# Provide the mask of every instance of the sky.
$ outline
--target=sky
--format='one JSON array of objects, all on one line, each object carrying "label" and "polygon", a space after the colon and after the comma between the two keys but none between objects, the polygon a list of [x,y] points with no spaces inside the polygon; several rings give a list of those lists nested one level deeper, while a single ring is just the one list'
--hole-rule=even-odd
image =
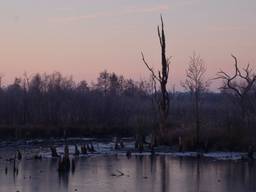
[{"label": "sky", "polygon": [[[167,54],[172,57],[170,71],[169,87],[175,86],[177,90],[181,89],[180,84],[184,79],[190,56],[196,51],[203,59],[207,67],[207,78],[212,79],[220,69],[232,73],[233,61],[231,57],[231,53],[237,56],[241,67],[249,63],[256,68],[256,0],[250,0],[7,0],[0,0],[0,73],[3,77],[4,83],[11,83],[16,76],[21,76],[25,72],[31,75],[37,73],[49,73],[58,71],[66,75],[72,75],[76,81],[84,79],[89,82],[95,81],[100,71],[106,70],[139,80],[149,80],[149,73],[142,61],[140,52],[143,51],[147,61],[155,69],[160,68],[160,47],[157,34],[157,27],[160,23],[160,13],[164,18],[167,43]],[[220,85],[216,82],[212,82],[213,91]]]}]

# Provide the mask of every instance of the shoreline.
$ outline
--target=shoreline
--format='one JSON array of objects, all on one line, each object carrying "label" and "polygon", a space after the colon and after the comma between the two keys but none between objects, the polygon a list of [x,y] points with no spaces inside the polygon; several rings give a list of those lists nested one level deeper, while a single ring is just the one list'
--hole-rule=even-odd
[{"label": "shoreline", "polygon": [[[95,148],[96,152],[85,154],[87,155],[80,155],[80,157],[102,156],[107,155],[115,155],[126,156],[128,151],[131,156],[165,156],[187,158],[197,158],[199,154],[200,158],[203,158],[217,160],[228,160],[237,161],[244,160],[249,161],[252,159],[249,159],[246,152],[236,151],[211,151],[207,153],[200,152],[190,151],[179,152],[172,147],[168,146],[160,146],[155,148],[153,153],[147,146],[142,152],[134,148],[135,141],[131,138],[123,138],[125,145],[125,147],[121,149],[114,149],[115,143],[109,138],[102,139],[92,138],[68,138],[67,140],[63,139],[50,139],[38,139],[28,140],[6,141],[0,140],[0,156],[4,159],[7,154],[13,154],[18,149],[27,156],[40,155],[44,158],[52,158],[51,155],[50,146],[55,146],[57,151],[60,155],[64,155],[64,146],[68,145],[71,158],[75,152],[75,144],[80,148],[81,144],[93,143]],[[256,154],[254,154],[254,159],[256,159]]]}]

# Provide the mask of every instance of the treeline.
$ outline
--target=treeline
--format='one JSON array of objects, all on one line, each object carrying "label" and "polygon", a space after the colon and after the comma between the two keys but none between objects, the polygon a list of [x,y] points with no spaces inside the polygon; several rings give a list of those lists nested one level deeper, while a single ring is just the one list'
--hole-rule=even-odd
[{"label": "treeline", "polygon": [[36,136],[40,137],[61,136],[66,133],[69,136],[83,136],[103,134],[131,134],[139,121],[139,116],[147,117],[152,116],[151,103],[148,83],[144,81],[137,82],[112,73],[105,71],[100,73],[96,83],[89,85],[85,80],[77,83],[70,77],[64,77],[58,72],[51,74],[36,74],[29,78],[26,74],[23,77],[15,79],[13,83],[0,89],[0,120],[2,137],[8,136],[15,137],[29,137]]},{"label": "treeline", "polygon": [[[119,136],[148,135],[154,127],[158,126],[158,118],[156,106],[154,99],[157,93],[154,92],[152,82],[140,81],[135,81],[131,79],[127,79],[114,73],[109,73],[106,71],[100,73],[95,83],[88,84],[85,80],[77,83],[70,77],[64,77],[60,73],[46,74],[36,74],[31,77],[25,75],[20,78],[16,78],[13,83],[7,86],[2,86],[0,90],[0,133],[2,138],[10,137],[15,138],[52,137],[63,137],[104,136],[108,135],[115,136]],[[228,89],[224,89],[219,93],[205,92],[201,95],[200,104],[200,141],[203,147],[207,145],[210,149],[235,150],[243,149],[255,141],[256,131],[255,127],[256,119],[256,87],[252,87],[249,94],[246,95],[246,102],[242,106],[248,108],[245,115],[240,101],[234,93]],[[195,128],[193,98],[191,92],[172,92],[169,94],[170,100],[170,114],[168,117],[168,127],[170,131],[170,144],[178,144],[181,137],[185,149],[190,149],[194,147]]]}]

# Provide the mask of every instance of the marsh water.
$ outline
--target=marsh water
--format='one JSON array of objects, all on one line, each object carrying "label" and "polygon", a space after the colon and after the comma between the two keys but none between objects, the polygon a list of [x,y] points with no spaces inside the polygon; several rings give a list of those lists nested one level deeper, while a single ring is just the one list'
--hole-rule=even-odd
[{"label": "marsh water", "polygon": [[83,157],[75,160],[75,168],[69,172],[60,174],[57,170],[57,160],[51,159],[34,160],[30,159],[23,159],[17,163],[18,173],[13,174],[12,163],[2,159],[0,165],[0,191],[3,192],[67,192],[77,191],[86,192],[168,192],[229,192],[251,192],[256,191],[256,171],[254,163],[239,161],[219,161],[208,159],[181,158],[162,155],[153,157],[149,156],[133,156],[129,159],[124,155],[96,155],[89,157]]}]

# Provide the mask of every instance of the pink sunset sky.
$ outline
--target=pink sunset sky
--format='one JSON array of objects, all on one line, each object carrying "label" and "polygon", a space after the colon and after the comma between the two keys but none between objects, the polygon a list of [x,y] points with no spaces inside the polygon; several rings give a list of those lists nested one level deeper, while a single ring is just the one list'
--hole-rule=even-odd
[{"label": "pink sunset sky", "polygon": [[[217,72],[221,69],[232,72],[233,62],[230,53],[238,56],[241,67],[249,62],[256,68],[256,0],[145,0],[36,0],[14,0],[0,2],[0,73],[3,77],[4,83],[11,83],[15,76],[21,76],[25,71],[29,74],[59,71],[65,75],[72,75],[76,81],[84,79],[89,82],[95,81],[100,71],[106,70],[139,80],[144,79],[149,79],[149,74],[142,62],[140,52],[143,51],[148,62],[156,69],[160,66],[160,50],[156,28],[160,21],[160,14],[163,14],[167,39],[167,53],[172,59],[169,87],[175,86],[180,89],[180,82],[185,78],[185,72],[190,56],[195,52],[201,55],[207,66],[207,78],[214,78]],[[218,88],[218,83],[212,83],[212,89]]]}]

